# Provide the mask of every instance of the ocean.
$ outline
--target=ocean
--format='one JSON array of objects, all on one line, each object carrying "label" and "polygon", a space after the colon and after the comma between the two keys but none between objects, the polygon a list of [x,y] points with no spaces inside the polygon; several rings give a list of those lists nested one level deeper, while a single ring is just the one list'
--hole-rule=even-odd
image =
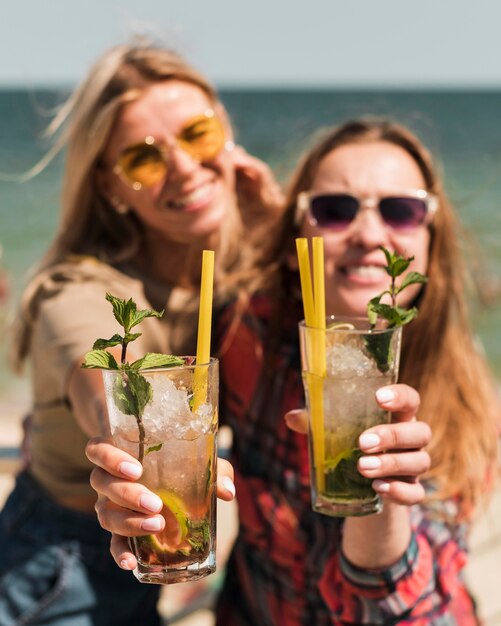
[{"label": "ocean", "polygon": [[[371,114],[388,116],[410,127],[424,142],[435,156],[445,177],[446,187],[464,225],[476,241],[484,263],[483,269],[499,288],[501,281],[501,91],[444,91],[250,90],[225,90],[220,92],[236,130],[236,139],[251,153],[267,161],[275,170],[280,180],[285,181],[314,134],[324,128],[356,116]],[[10,277],[11,295],[7,308],[2,312],[3,328],[0,343],[0,401],[16,402],[21,399],[26,403],[28,384],[25,378],[15,379],[6,366],[7,319],[15,315],[15,307],[30,270],[48,246],[56,226],[63,159],[60,155],[40,174],[28,182],[0,182],[0,242],[3,248],[3,264]],[[55,109],[68,93],[64,90],[0,90],[0,173],[19,174],[33,166],[50,146],[42,134]],[[488,308],[473,308],[473,325],[497,377],[501,380],[501,333],[499,301]]]}]

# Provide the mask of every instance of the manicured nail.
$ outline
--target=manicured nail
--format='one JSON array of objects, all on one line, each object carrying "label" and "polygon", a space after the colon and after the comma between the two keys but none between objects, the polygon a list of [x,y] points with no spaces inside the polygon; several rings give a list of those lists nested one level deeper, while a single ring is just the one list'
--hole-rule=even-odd
[{"label": "manicured nail", "polygon": [[144,520],[141,525],[141,529],[148,531],[157,531],[161,529],[161,520],[158,518],[150,518],[145,520]]},{"label": "manicured nail", "polygon": [[382,480],[377,479],[372,482],[372,485],[373,489],[379,493],[385,493],[389,492],[390,488],[390,484],[389,483]]},{"label": "manicured nail", "polygon": [[223,477],[221,482],[226,490],[231,493],[231,494],[234,498],[236,492],[234,483],[233,482],[229,477],[225,476],[226,477]]},{"label": "manicured nail", "polygon": [[129,478],[136,479],[140,477],[142,473],[142,468],[140,465],[126,461],[120,463],[119,468],[120,473],[125,476]]},{"label": "manicured nail", "polygon": [[381,388],[376,391],[376,397],[379,402],[383,404],[388,404],[392,402],[395,398],[395,393],[391,390],[387,388]]},{"label": "manicured nail", "polygon": [[364,457],[361,457],[358,462],[360,469],[378,469],[381,465],[381,461],[378,457],[372,456],[368,456]]},{"label": "manicured nail", "polygon": [[364,433],[359,438],[359,444],[361,448],[365,449],[369,449],[378,446],[381,442],[380,438],[377,434],[373,433]]},{"label": "manicured nail", "polygon": [[149,494],[145,493],[141,495],[139,500],[141,507],[153,512],[158,512],[162,509],[163,505],[162,501],[159,497],[154,494]]}]

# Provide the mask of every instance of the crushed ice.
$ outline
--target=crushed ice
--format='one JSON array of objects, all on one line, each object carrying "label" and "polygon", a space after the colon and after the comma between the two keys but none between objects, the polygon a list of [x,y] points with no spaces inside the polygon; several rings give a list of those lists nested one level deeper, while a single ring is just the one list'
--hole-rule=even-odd
[{"label": "crushed ice", "polygon": [[[146,443],[152,444],[170,438],[193,440],[201,435],[209,432],[213,421],[213,407],[207,403],[201,404],[194,413],[190,408],[190,401],[193,395],[185,389],[177,388],[174,382],[167,377],[152,376],[146,375],[145,377],[152,386],[153,394],[153,400],[145,407],[142,419],[146,434]],[[111,412],[112,430],[118,429],[126,432],[137,433],[136,417],[122,414],[114,405]]]},{"label": "crushed ice", "polygon": [[326,365],[327,375],[341,378],[362,377],[369,375],[376,376],[381,375],[374,360],[364,353],[361,348],[349,343],[337,343],[328,350],[327,354]]}]

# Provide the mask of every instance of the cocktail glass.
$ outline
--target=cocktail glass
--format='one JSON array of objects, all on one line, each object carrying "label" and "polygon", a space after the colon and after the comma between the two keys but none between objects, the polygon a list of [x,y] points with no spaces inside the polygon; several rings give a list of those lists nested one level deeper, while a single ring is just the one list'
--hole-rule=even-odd
[{"label": "cocktail glass", "polygon": [[[308,412],[312,507],[317,512],[333,516],[359,516],[372,514],[382,511],[382,500],[371,487],[372,480],[362,476],[356,466],[362,453],[358,446],[358,438],[363,431],[375,425],[390,422],[390,413],[382,409],[376,402],[375,393],[378,388],[397,382],[402,328],[389,328],[383,319],[372,329],[367,319],[355,318],[329,317],[325,329],[308,327],[304,322],[300,322],[300,340],[303,378]],[[323,371],[319,373],[319,354],[323,362]]]},{"label": "cocktail glass", "polygon": [[215,571],[216,525],[216,438],[218,422],[218,360],[213,358],[207,365],[195,365],[193,357],[184,357],[185,365],[163,369],[142,370],[137,373],[151,386],[151,398],[140,416],[123,413],[130,404],[120,402],[120,394],[141,394],[145,384],[121,371],[102,370],[112,434],[115,445],[139,459],[144,469],[141,482],[161,498],[164,505],[162,512],[166,528],[159,534],[130,538],[130,545],[138,561],[135,575],[141,582],[163,584],[197,580]]}]

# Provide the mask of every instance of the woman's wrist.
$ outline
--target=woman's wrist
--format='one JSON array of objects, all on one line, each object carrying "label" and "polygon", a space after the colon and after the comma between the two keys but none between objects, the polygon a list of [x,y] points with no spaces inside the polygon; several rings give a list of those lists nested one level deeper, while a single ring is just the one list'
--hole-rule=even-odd
[{"label": "woman's wrist", "polygon": [[380,569],[389,567],[398,561],[405,553],[411,541],[412,531],[410,521],[410,512],[408,507],[390,502],[386,502],[383,510],[380,514],[363,517],[351,517],[346,519],[343,528],[342,551],[347,560],[356,567],[367,569]]}]

